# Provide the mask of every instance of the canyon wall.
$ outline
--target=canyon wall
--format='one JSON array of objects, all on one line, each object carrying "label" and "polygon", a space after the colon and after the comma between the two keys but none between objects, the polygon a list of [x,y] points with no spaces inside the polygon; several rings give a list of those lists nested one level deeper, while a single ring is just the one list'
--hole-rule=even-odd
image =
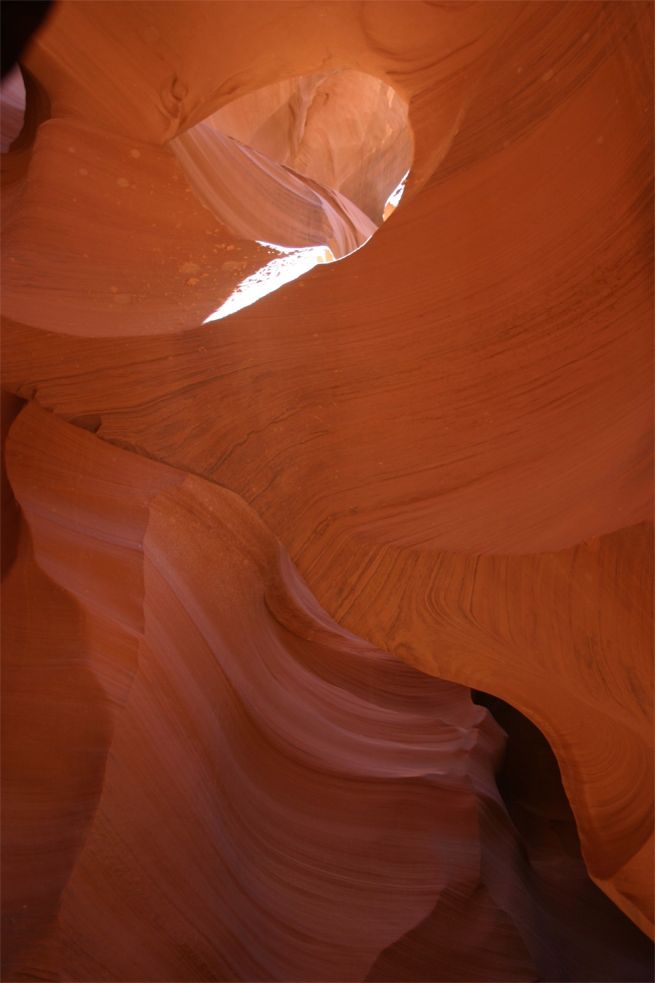
[{"label": "canyon wall", "polygon": [[[5,979],[20,980],[650,980],[652,891],[652,9],[645,3],[196,2],[56,3],[3,87],[3,360],[4,501],[3,790]],[[237,313],[209,322],[238,286],[271,263],[271,245],[327,246],[336,258]],[[394,211],[385,203],[409,168],[404,196]]]}]

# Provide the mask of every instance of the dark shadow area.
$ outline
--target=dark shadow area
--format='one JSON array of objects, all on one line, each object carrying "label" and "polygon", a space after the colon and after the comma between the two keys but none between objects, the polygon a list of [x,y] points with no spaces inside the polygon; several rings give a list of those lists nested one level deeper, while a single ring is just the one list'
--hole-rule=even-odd
[{"label": "dark shadow area", "polygon": [[15,561],[20,523],[20,512],[7,475],[5,464],[5,446],[9,428],[24,405],[26,401],[2,389],[1,395],[0,418],[1,452],[2,460],[0,487],[1,519],[0,539],[1,543],[1,569],[3,580]]},{"label": "dark shadow area", "polygon": [[474,702],[487,707],[508,737],[503,763],[497,775],[497,784],[525,852],[528,876],[535,894],[539,897],[568,974],[565,978],[574,981],[632,981],[652,981],[654,977],[653,947],[650,941],[607,897],[588,876],[582,856],[575,819],[564,790],[556,757],[542,732],[519,711],[498,698],[477,691],[472,694]]},{"label": "dark shadow area", "polygon": [[506,752],[496,777],[502,800],[483,792],[478,801],[478,839],[471,848],[479,851],[480,872],[478,879],[456,881],[440,895],[430,915],[377,956],[366,978],[371,983],[530,983],[649,983],[653,978],[653,953],[650,941],[590,880],[584,864],[574,818],[565,794],[555,756],[541,732],[514,708],[493,697],[476,691],[474,701],[487,708],[507,734]]},{"label": "dark shadow area", "polygon": [[0,6],[0,25],[2,40],[2,62],[1,73],[3,78],[18,61],[32,36],[42,25],[54,6],[53,0],[3,0]]}]

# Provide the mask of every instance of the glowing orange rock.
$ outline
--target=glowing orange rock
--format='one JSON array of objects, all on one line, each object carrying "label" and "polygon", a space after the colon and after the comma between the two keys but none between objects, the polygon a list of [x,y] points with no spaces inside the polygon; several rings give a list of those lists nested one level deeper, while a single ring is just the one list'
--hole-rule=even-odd
[{"label": "glowing orange rock", "polygon": [[[224,830],[238,821],[218,808],[218,736],[258,778],[270,758],[256,721],[287,720],[294,755],[322,762],[320,788],[309,766],[303,776],[338,827],[352,807],[362,832],[377,809],[371,770],[380,754],[395,790],[407,742],[414,750],[428,693],[462,721],[450,753],[470,738],[474,717],[462,684],[500,696],[539,725],[557,756],[590,876],[643,931],[652,926],[651,438],[652,16],[645,4],[192,3],[61,3],[26,59],[28,125],[5,159],[3,386],[53,414],[30,407],[14,425],[11,480],[34,542],[23,536],[9,579],[12,643],[22,665],[7,687],[18,744],[17,774],[42,781],[49,808],[9,812],[14,886],[9,897],[22,967],[59,968],[72,979],[360,978],[429,971],[416,953],[437,938],[451,977],[509,979],[552,974],[553,935],[516,921],[536,901],[517,872],[514,841],[473,818],[479,786],[454,794],[440,835],[462,839],[462,871],[486,848],[511,887],[511,905],[500,903],[502,879],[485,881],[465,911],[436,899],[428,821],[434,789],[412,778],[407,827],[384,826],[401,859],[361,872],[361,894],[331,894],[336,930],[310,955],[324,908],[289,900],[284,917],[301,910],[303,938],[237,932],[236,923],[257,925],[257,864],[234,877],[254,907],[231,909],[214,946],[214,917],[238,854]],[[199,201],[171,149],[206,121],[295,173],[292,215],[259,191],[230,219],[245,237],[260,217],[315,241],[332,234],[345,250],[379,220],[392,175],[407,159],[399,104],[407,105],[414,155],[404,202],[366,247],[343,262],[322,266],[248,309],[203,326],[243,281],[270,263],[271,250],[235,234]],[[389,135],[372,117],[373,148],[362,145],[336,86],[329,126],[290,127],[302,82],[357,72],[393,88]],[[60,759],[46,736],[64,684],[58,669],[34,693],[22,673],[47,663],[47,638],[26,620],[34,596],[53,625],[53,652],[71,660],[71,737]],[[293,687],[308,673],[310,706],[339,678],[339,695],[313,739],[300,698],[266,707],[264,675],[275,693],[292,665]],[[341,738],[366,775],[355,802],[326,793]],[[27,827],[39,817],[49,842],[39,906],[22,908],[39,875]],[[330,223],[314,181],[355,203],[357,220]],[[377,694],[402,732],[393,748],[368,730]],[[277,540],[300,571],[316,603],[292,573],[281,588]],[[281,125],[261,129],[265,100],[276,96]],[[139,923],[150,897],[143,884],[154,876],[160,909]],[[417,831],[416,871],[403,872],[412,829]],[[479,943],[468,963],[463,952],[467,917]],[[299,852],[293,862],[308,878],[320,862]],[[285,626],[280,597],[303,596]],[[487,755],[483,794],[499,803]],[[175,904],[173,884],[186,899],[181,909],[201,912],[187,924]],[[229,796],[252,796],[252,780],[234,780]],[[30,743],[25,713],[46,722]],[[228,680],[259,659],[257,679]],[[274,825],[270,815],[254,835],[258,846]],[[213,620],[207,613],[222,594],[230,601]],[[243,708],[250,689],[258,694],[255,716]],[[290,797],[297,785],[276,757]],[[229,165],[235,179],[246,153],[234,154]],[[266,883],[286,877],[282,861]],[[170,839],[155,827],[164,812]]]}]

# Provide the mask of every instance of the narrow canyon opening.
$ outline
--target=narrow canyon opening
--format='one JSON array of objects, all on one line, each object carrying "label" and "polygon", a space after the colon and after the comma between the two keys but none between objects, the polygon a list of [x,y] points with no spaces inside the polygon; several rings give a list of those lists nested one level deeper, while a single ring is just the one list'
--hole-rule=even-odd
[{"label": "narrow canyon opening", "polygon": [[556,944],[558,971],[581,983],[598,983],[620,979],[628,967],[629,978],[636,983],[653,979],[653,955],[650,941],[609,899],[592,880],[586,869],[574,814],[563,786],[559,765],[550,744],[539,728],[514,706],[486,692],[472,690],[472,701],[487,708],[508,738],[496,778],[498,788],[521,845],[525,879],[536,902],[541,930],[547,929]]},{"label": "narrow canyon opening", "polygon": [[321,264],[339,261],[365,245],[398,206],[412,162],[413,143],[406,102],[386,82],[360,71],[342,70],[295,77],[261,88],[228,104],[172,140],[170,145],[197,197],[234,235],[270,248],[274,255],[270,262],[237,284],[233,292],[203,323],[220,319],[248,305]]}]

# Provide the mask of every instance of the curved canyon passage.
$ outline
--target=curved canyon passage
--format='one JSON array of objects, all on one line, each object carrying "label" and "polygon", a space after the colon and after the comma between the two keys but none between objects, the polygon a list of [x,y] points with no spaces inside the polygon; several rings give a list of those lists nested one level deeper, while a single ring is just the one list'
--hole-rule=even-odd
[{"label": "curved canyon passage", "polygon": [[652,522],[652,6],[641,2],[177,2],[8,4],[2,90],[3,674],[3,979],[15,981],[444,981],[649,981],[653,977]]}]

